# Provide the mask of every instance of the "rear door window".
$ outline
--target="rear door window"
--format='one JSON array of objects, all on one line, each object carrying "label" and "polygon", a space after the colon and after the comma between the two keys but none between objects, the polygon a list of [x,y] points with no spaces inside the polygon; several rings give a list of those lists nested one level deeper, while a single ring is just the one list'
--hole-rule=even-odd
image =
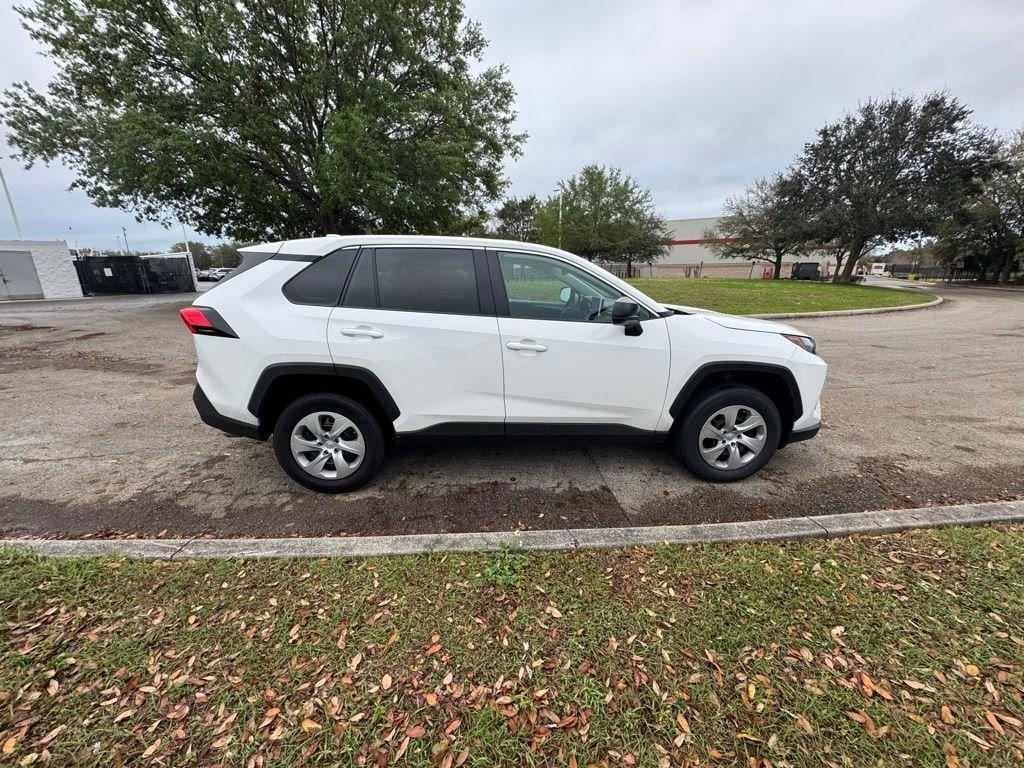
[{"label": "rear door window", "polygon": [[469,249],[439,248],[376,248],[375,252],[377,287],[380,308],[389,310],[474,315],[481,313],[473,251]]}]

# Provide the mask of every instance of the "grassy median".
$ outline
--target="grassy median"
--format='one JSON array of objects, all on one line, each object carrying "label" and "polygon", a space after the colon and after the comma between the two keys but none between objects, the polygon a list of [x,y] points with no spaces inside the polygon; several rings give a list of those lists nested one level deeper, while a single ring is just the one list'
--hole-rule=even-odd
[{"label": "grassy median", "polygon": [[898,290],[874,286],[852,285],[786,280],[758,280],[695,278],[643,278],[628,281],[659,302],[700,307],[732,314],[759,314],[861,309],[912,305],[929,302],[935,298],[931,293]]},{"label": "grassy median", "polygon": [[10,764],[101,765],[549,765],[827,765],[1018,766],[1024,744],[1024,531],[976,528],[817,543],[545,554],[462,555],[368,560],[150,563],[112,560],[48,560],[0,552],[3,643],[0,658],[0,743]]}]

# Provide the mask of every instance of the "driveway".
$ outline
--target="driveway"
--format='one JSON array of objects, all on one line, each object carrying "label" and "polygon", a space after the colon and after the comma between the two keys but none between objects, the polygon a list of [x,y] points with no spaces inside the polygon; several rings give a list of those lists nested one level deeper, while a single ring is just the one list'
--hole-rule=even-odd
[{"label": "driveway", "polygon": [[0,533],[36,536],[127,535],[287,535],[412,533],[694,523],[822,514],[1024,497],[1024,293],[979,289],[944,289],[950,302],[933,310],[799,321],[795,324],[814,335],[831,369],[823,400],[824,427],[817,439],[785,448],[758,476],[733,485],[710,485],[692,479],[665,449],[606,441],[470,442],[396,449],[373,486],[348,496],[321,496],[294,485],[277,467],[269,445],[226,436],[200,423],[191,403],[194,363],[191,341],[176,313],[191,297],[138,297],[0,305]]}]

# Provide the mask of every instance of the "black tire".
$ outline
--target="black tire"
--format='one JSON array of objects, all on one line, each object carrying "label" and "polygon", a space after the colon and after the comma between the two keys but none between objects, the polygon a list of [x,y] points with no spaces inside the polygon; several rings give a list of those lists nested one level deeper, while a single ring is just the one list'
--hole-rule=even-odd
[{"label": "black tire", "polygon": [[[320,492],[339,493],[355,490],[365,485],[377,474],[385,458],[386,446],[384,435],[376,418],[360,403],[350,398],[334,393],[315,393],[298,398],[285,407],[274,426],[273,445],[278,462],[293,480],[306,487]],[[353,422],[362,434],[365,450],[362,461],[354,472],[346,477],[334,479],[316,477],[305,471],[292,454],[290,443],[293,430],[301,419],[318,411],[329,411],[340,414]]]},{"label": "black tire", "polygon": [[[778,409],[772,400],[757,388],[741,385],[728,385],[703,393],[689,406],[680,427],[675,434],[674,447],[684,464],[691,473],[703,479],[715,482],[733,482],[751,476],[761,469],[772,457],[777,449],[781,433],[781,420]],[[760,452],[746,463],[734,469],[726,469],[713,466],[701,456],[700,433],[707,420],[718,411],[729,406],[748,407],[758,412],[764,420],[766,429],[765,443]]]}]

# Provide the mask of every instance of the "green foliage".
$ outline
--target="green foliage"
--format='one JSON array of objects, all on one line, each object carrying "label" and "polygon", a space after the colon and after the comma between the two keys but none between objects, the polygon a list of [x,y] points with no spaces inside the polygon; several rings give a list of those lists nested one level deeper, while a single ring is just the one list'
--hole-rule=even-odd
[{"label": "green foliage", "polygon": [[618,169],[595,165],[584,167],[579,174],[558,184],[561,191],[561,221],[559,214],[559,195],[550,196],[540,207],[535,220],[540,242],[562,248],[590,260],[632,263],[637,262],[650,263],[665,254],[669,234],[664,221],[655,211],[650,191],[640,187],[638,182]]},{"label": "green foliage", "polygon": [[811,240],[821,248],[838,245],[846,257],[844,268],[836,271],[836,280],[848,280],[859,259],[873,247],[931,231],[954,211],[993,168],[996,146],[989,132],[969,122],[971,110],[945,93],[934,93],[921,98],[909,96],[872,99],[860,105],[855,112],[821,128],[799,157],[794,171],[806,190],[807,218],[811,226]]},{"label": "green foliage", "polygon": [[488,557],[488,561],[483,570],[483,574],[487,581],[494,585],[507,588],[516,586],[525,570],[529,567],[530,561],[526,555],[508,550],[502,550]]},{"label": "green foliage", "polygon": [[495,211],[493,226],[486,234],[495,238],[530,242],[537,241],[538,231],[534,223],[540,204],[538,198],[534,195],[522,198],[509,198]]},{"label": "green foliage", "polygon": [[187,244],[182,240],[171,245],[167,252],[183,252],[188,251],[191,253],[194,265],[198,269],[209,269],[211,266],[211,255],[209,249],[205,243],[190,240]]},{"label": "green foliage", "polygon": [[26,162],[59,160],[76,171],[76,183],[100,206],[132,209],[141,220],[190,220],[200,232],[244,239],[288,238],[318,232],[359,233],[370,231],[457,233],[468,227],[484,204],[496,199],[504,187],[503,158],[517,154],[524,137],[512,131],[514,93],[503,67],[475,68],[487,44],[477,24],[464,18],[461,0],[242,0],[238,2],[101,0],[34,0],[17,10],[30,34],[47,52],[58,73],[43,93],[23,81],[6,90],[0,100],[11,143]]},{"label": "green foliage", "polygon": [[241,262],[241,255],[238,249],[250,243],[225,242],[214,246],[210,250],[210,266],[215,267],[237,267]]},{"label": "green foliage", "polygon": [[995,279],[1006,284],[1024,252],[1024,129],[1007,140],[1001,148],[998,167],[975,193],[965,200],[963,206],[938,226],[936,233],[939,237],[936,247],[939,260],[951,267],[961,265],[977,271],[985,279]]},{"label": "green foliage", "polygon": [[779,174],[773,177],[758,179],[740,196],[727,199],[724,208],[724,215],[716,228],[703,234],[706,239],[718,240],[710,247],[725,257],[764,261],[773,265],[775,279],[780,278],[783,258],[800,253],[808,237],[805,194],[801,180],[796,176]]}]

